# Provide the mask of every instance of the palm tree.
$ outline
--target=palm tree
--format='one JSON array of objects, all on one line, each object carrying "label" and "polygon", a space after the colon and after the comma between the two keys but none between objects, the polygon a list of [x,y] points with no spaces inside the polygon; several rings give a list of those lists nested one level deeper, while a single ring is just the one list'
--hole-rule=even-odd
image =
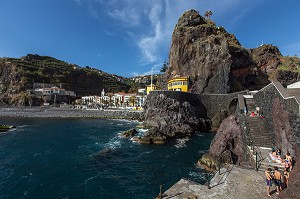
[{"label": "palm tree", "polygon": [[135,96],[131,96],[129,99],[130,104],[134,107],[135,106],[135,102],[136,98]]}]

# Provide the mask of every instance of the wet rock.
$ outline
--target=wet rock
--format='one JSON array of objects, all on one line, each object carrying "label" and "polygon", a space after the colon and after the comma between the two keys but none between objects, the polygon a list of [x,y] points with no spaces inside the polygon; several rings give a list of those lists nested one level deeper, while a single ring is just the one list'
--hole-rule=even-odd
[{"label": "wet rock", "polygon": [[128,138],[131,138],[139,132],[135,129],[133,128],[131,129],[126,131],[122,133],[121,132],[121,136]]},{"label": "wet rock", "polygon": [[232,115],[223,120],[212,142],[208,153],[203,155],[199,162],[201,164],[206,164],[207,168],[216,169],[216,162],[226,163],[230,163],[242,165],[244,162],[248,162],[247,156],[248,152],[247,145],[243,137],[243,133],[241,128],[238,123],[237,119]]},{"label": "wet rock", "polygon": [[113,149],[111,148],[105,148],[103,149],[97,153],[93,155],[94,158],[107,156],[109,154],[113,152]]},{"label": "wet rock", "polygon": [[218,112],[217,112],[213,118],[211,119],[212,123],[212,127],[213,131],[217,131],[217,130],[219,127],[222,121],[227,117],[228,117],[228,111],[226,110],[222,110]]},{"label": "wet rock", "polygon": [[165,144],[167,141],[167,137],[160,132],[159,132],[157,127],[153,127],[148,130],[148,133],[141,137],[134,137],[133,141],[134,140],[142,144]]},{"label": "wet rock", "polygon": [[185,93],[185,95],[176,96],[181,92],[173,92],[174,96],[170,95],[150,93],[147,98],[144,108],[145,112],[145,118],[144,125],[153,127],[147,133],[149,137],[153,138],[152,141],[159,143],[164,142],[169,138],[180,137],[184,137],[188,136],[192,134],[196,131],[208,131],[210,128],[210,120],[207,118],[206,109],[202,103],[196,95],[192,94]]}]

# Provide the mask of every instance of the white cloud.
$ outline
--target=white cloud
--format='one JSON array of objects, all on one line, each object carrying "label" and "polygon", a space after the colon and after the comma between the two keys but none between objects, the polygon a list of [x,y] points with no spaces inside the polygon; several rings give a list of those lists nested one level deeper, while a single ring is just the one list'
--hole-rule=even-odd
[{"label": "white cloud", "polygon": [[139,25],[140,21],[140,17],[139,15],[135,13],[135,9],[121,9],[123,10],[117,9],[113,9],[112,11],[108,11],[107,14],[111,17],[116,19],[122,21],[125,26],[135,26]]},{"label": "white cloud", "polygon": [[163,65],[163,63],[158,63],[156,64],[151,66],[150,70],[147,71],[142,73],[134,72],[132,72],[132,76],[142,76],[154,74],[160,73],[160,71]]},{"label": "white cloud", "polygon": [[162,31],[160,16],[162,11],[162,7],[160,5],[156,4],[157,5],[154,5],[149,13],[148,17],[151,22],[151,25],[154,29],[154,33],[153,31],[152,35],[147,35],[143,37],[138,41],[138,45],[141,50],[143,57],[142,62],[147,62],[154,63],[158,61],[160,61],[160,57],[158,53],[158,48],[161,47],[161,43],[163,40],[164,34]]},{"label": "white cloud", "polygon": [[[214,0],[153,0],[150,1],[144,0],[73,0],[83,5],[83,2],[87,3],[90,14],[101,20],[102,15],[104,14],[108,17],[112,18],[118,27],[118,30],[114,29],[111,24],[108,25],[110,29],[109,33],[121,30],[129,39],[132,42],[139,48],[142,56],[139,63],[143,66],[147,65],[149,66],[154,64],[163,62],[163,60],[167,59],[166,55],[168,53],[171,42],[171,36],[178,19],[186,10],[193,9],[198,10],[202,14],[207,10],[212,10],[214,14],[213,13],[212,19],[224,17],[227,13],[232,12],[233,8],[242,7],[251,3],[238,0],[224,0],[220,1]],[[234,20],[239,20],[245,12],[239,14]],[[254,0],[254,2],[258,2],[260,0]],[[99,17],[99,12],[101,12],[101,17]]]}]

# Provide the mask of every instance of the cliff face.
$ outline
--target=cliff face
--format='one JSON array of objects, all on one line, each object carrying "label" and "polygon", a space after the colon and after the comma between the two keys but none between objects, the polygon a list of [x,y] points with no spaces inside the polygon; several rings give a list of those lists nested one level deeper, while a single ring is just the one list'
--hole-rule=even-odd
[{"label": "cliff face", "polygon": [[27,105],[29,99],[33,96],[29,96],[26,91],[28,89],[33,89],[33,82],[51,84],[62,87],[68,90],[74,91],[78,96],[87,95],[99,95],[104,88],[106,92],[128,91],[129,87],[125,78],[118,76],[109,74],[99,70],[88,67],[82,68],[74,64],[70,64],[51,57],[46,56],[32,55],[30,54],[19,59],[15,58],[0,58],[0,101],[2,105],[6,104],[15,105]]},{"label": "cliff face", "polygon": [[243,137],[243,133],[241,128],[236,118],[232,115],[227,118],[223,120],[213,140],[212,140],[210,148],[208,153],[203,155],[203,156],[198,163],[205,166],[209,169],[216,169],[219,162],[225,163],[244,164],[249,162],[245,159],[245,155],[247,152],[247,145]]},{"label": "cliff face", "polygon": [[193,94],[170,97],[163,94],[156,94],[152,93],[148,95],[146,103],[144,107],[145,109],[145,125],[155,127],[155,132],[151,131],[150,130],[151,134],[163,135],[167,137],[174,137],[178,136],[180,137],[190,135],[196,131],[205,131],[209,130],[210,126],[210,120],[206,118],[206,108],[202,104],[198,98]]},{"label": "cliff face", "polygon": [[[221,26],[216,26],[211,20],[203,18],[196,10],[188,10],[179,19],[172,36],[172,42],[169,57],[169,66],[164,76],[165,83],[169,79],[175,76],[190,76],[190,92],[201,93],[225,93],[239,91],[248,89],[250,90],[259,89],[270,83],[269,78],[273,78],[277,79],[277,74],[278,66],[283,65],[287,65],[284,58],[276,46],[268,45],[263,45],[254,49],[244,49],[234,35],[229,33]],[[287,82],[290,83],[295,82],[296,78]]]},{"label": "cliff face", "polygon": [[222,27],[218,27],[211,21],[205,19],[193,10],[191,10],[184,13],[177,23],[172,36],[172,45],[170,51],[170,67],[166,70],[165,78],[168,79],[176,75],[183,76],[189,76],[191,81],[191,92],[200,93],[226,93],[232,91],[228,81],[232,81],[231,70],[238,69],[249,66],[251,67],[247,70],[251,70],[252,61],[247,50],[242,48],[234,35],[230,34]]}]

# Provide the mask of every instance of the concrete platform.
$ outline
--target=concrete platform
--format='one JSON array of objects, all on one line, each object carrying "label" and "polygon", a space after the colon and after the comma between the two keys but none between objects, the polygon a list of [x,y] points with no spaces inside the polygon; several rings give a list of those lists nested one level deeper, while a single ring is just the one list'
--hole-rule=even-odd
[{"label": "concrete platform", "polygon": [[[253,170],[243,169],[233,165],[230,165],[226,168],[221,168],[221,176],[217,173],[211,181],[210,185],[210,189],[205,185],[198,184],[190,180],[182,179],[175,184],[163,194],[163,199],[186,199],[190,198],[205,199],[239,199],[248,198],[255,199],[268,198],[266,191],[266,185],[264,172],[260,171],[257,172]],[[277,195],[275,193],[276,187],[273,185],[271,188],[272,194],[272,198],[277,198]]]}]

